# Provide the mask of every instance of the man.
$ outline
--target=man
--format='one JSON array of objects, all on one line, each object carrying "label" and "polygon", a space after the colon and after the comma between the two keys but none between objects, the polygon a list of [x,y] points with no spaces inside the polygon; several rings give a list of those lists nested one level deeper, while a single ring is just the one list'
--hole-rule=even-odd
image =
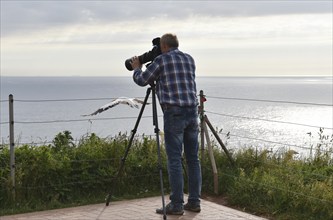
[{"label": "man", "polygon": [[[195,70],[195,62],[191,56],[178,50],[179,43],[176,35],[167,33],[161,37],[160,46],[162,54],[155,58],[153,62],[147,67],[145,71],[141,70],[142,65],[137,57],[133,57],[131,64],[134,71],[133,78],[136,84],[143,87],[156,81],[156,92],[162,109],[164,114],[164,131],[165,145],[168,161],[168,171],[171,190],[170,198],[171,202],[166,207],[166,214],[183,215],[184,209],[189,211],[200,212],[201,179],[201,169],[198,154],[198,116],[197,107],[198,103],[196,95]],[[188,183],[189,195],[187,204],[183,205],[183,192],[184,184],[182,168],[182,159],[183,145],[188,169]],[[163,208],[155,210],[158,214],[163,214]]]}]

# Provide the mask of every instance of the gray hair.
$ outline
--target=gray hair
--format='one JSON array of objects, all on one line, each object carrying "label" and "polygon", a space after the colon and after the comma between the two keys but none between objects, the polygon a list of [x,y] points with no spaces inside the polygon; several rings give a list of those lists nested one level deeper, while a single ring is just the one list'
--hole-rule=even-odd
[{"label": "gray hair", "polygon": [[168,33],[164,34],[161,38],[161,43],[166,45],[170,47],[170,48],[174,47],[178,48],[179,44],[179,42],[177,36],[175,34]]}]

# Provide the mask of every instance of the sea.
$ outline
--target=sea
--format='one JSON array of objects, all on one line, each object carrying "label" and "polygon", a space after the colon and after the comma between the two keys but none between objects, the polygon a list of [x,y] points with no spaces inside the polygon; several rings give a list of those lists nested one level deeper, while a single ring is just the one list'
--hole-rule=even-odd
[{"label": "sea", "polygon": [[[197,77],[197,94],[202,90],[206,100],[204,104],[204,113],[208,118],[214,129],[230,151],[245,148],[254,147],[259,150],[266,149],[276,153],[292,150],[301,156],[312,154],[313,149],[321,143],[328,149],[332,151],[333,105],[333,98],[332,77]],[[111,138],[120,134],[130,136],[138,117],[140,109],[132,108],[126,105],[118,105],[106,111],[94,116],[81,116],[93,112],[104,105],[119,97],[134,97],[144,100],[148,87],[137,86],[130,77],[3,77],[0,82],[1,88],[0,141],[1,145],[9,144],[9,95],[13,94],[15,144],[49,144],[59,132],[70,131],[75,141],[79,140],[93,133],[103,138]],[[155,137],[152,116],[152,105],[147,105],[139,124],[136,135]],[[158,104],[158,126],[163,135],[163,114]],[[215,147],[219,147],[211,130],[208,133]],[[152,101],[150,95],[148,102]]]}]

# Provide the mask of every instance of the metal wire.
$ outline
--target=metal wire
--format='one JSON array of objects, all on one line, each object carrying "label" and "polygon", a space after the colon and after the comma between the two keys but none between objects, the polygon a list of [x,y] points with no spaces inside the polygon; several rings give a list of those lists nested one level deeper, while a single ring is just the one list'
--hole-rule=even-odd
[{"label": "metal wire", "polygon": [[267,119],[257,118],[242,116],[228,115],[230,114],[218,113],[209,111],[205,111],[205,112],[217,115],[229,117],[245,119],[253,120],[257,120],[269,122],[280,123],[294,125],[309,127],[318,128],[322,128],[330,130],[333,130],[333,128],[329,127],[317,126],[305,124],[299,123],[289,122],[274,120]]},{"label": "metal wire", "polygon": [[281,103],[286,104],[291,104],[304,105],[308,105],[323,106],[332,107],[333,105],[333,104],[324,103],[320,103],[304,102],[289,101],[279,100],[275,100],[257,99],[244,98],[230,97],[220,97],[210,96],[206,96],[207,98],[220,99],[231,100],[244,101],[261,102]]}]

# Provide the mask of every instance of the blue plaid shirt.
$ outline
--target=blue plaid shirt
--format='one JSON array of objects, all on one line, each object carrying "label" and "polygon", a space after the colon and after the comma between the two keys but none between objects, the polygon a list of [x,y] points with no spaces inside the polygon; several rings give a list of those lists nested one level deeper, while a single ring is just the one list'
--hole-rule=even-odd
[{"label": "blue plaid shirt", "polygon": [[160,104],[166,104],[180,106],[196,106],[198,103],[196,95],[195,70],[195,63],[193,58],[189,55],[180,51],[176,48],[172,48],[169,52],[162,54],[155,58],[153,62],[143,71],[139,68],[134,70],[133,78],[136,84],[140,86],[145,86],[156,81],[156,93],[159,99]]}]

